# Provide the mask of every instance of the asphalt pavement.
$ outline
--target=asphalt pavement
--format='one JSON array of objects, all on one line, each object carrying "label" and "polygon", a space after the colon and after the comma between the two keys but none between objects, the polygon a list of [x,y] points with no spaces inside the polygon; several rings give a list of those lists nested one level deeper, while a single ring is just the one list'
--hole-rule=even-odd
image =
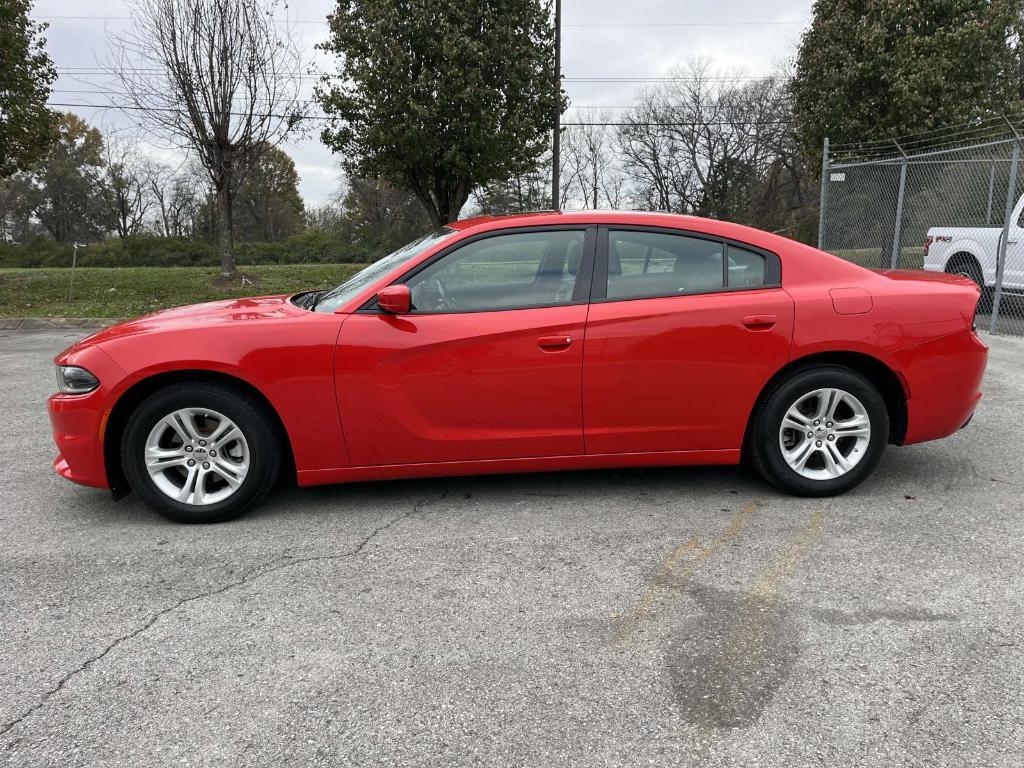
[{"label": "asphalt pavement", "polygon": [[0,763],[16,766],[570,766],[1020,766],[1024,728],[1024,341],[993,337],[985,398],[971,426],[945,441],[888,451],[872,480],[845,497],[823,500],[788,499],[740,468],[629,470],[395,482],[278,491],[253,513],[233,523],[203,527],[172,525],[131,497],[114,504],[107,493],[74,486],[51,473],[53,449],[43,400],[55,388],[51,359],[81,331],[0,332],[5,381],[0,435]]}]

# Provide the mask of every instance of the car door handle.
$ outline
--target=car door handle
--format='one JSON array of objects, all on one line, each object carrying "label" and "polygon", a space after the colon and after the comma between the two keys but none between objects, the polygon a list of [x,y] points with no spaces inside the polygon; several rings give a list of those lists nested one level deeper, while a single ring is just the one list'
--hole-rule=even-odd
[{"label": "car door handle", "polygon": [[545,351],[559,351],[568,349],[573,344],[573,339],[571,336],[563,335],[561,336],[554,336],[542,337],[538,339],[538,346]]},{"label": "car door handle", "polygon": [[752,330],[765,330],[769,329],[775,325],[777,321],[776,315],[770,314],[762,314],[760,315],[749,315],[742,318],[743,325]]}]

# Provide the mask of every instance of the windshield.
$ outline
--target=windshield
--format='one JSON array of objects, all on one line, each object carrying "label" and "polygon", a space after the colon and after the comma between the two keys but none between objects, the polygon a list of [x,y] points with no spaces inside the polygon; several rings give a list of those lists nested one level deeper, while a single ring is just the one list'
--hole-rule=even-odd
[{"label": "windshield", "polygon": [[326,293],[317,300],[314,310],[319,312],[333,312],[383,275],[427,250],[437,243],[453,234],[453,230],[443,229],[429,234],[410,243],[364,268],[336,288]]}]

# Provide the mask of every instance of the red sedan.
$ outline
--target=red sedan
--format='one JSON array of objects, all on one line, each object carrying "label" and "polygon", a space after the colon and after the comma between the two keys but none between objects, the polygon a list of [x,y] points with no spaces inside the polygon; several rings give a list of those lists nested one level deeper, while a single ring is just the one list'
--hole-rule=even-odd
[{"label": "red sedan", "polygon": [[462,221],[418,240],[366,268],[333,290],[202,304],[160,312],[105,329],[76,344],[56,358],[60,392],[49,400],[59,475],[122,495],[131,488],[161,514],[188,523],[230,519],[264,496],[284,471],[303,485],[393,478],[634,466],[736,464],[746,456],[765,478],[789,493],[830,496],[853,488],[872,472],[888,443],[904,445],[948,436],[969,422],[977,404],[988,351],[972,330],[979,289],[969,279],[941,273],[871,271],[791,240],[739,225],[665,214],[589,212],[540,214]]}]

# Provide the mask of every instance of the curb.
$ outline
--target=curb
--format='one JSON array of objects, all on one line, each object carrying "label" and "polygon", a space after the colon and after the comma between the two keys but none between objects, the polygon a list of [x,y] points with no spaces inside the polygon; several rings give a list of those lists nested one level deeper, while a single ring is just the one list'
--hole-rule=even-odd
[{"label": "curb", "polygon": [[0,318],[0,330],[42,330],[65,329],[92,329],[104,327],[116,323],[118,319],[106,318]]}]

